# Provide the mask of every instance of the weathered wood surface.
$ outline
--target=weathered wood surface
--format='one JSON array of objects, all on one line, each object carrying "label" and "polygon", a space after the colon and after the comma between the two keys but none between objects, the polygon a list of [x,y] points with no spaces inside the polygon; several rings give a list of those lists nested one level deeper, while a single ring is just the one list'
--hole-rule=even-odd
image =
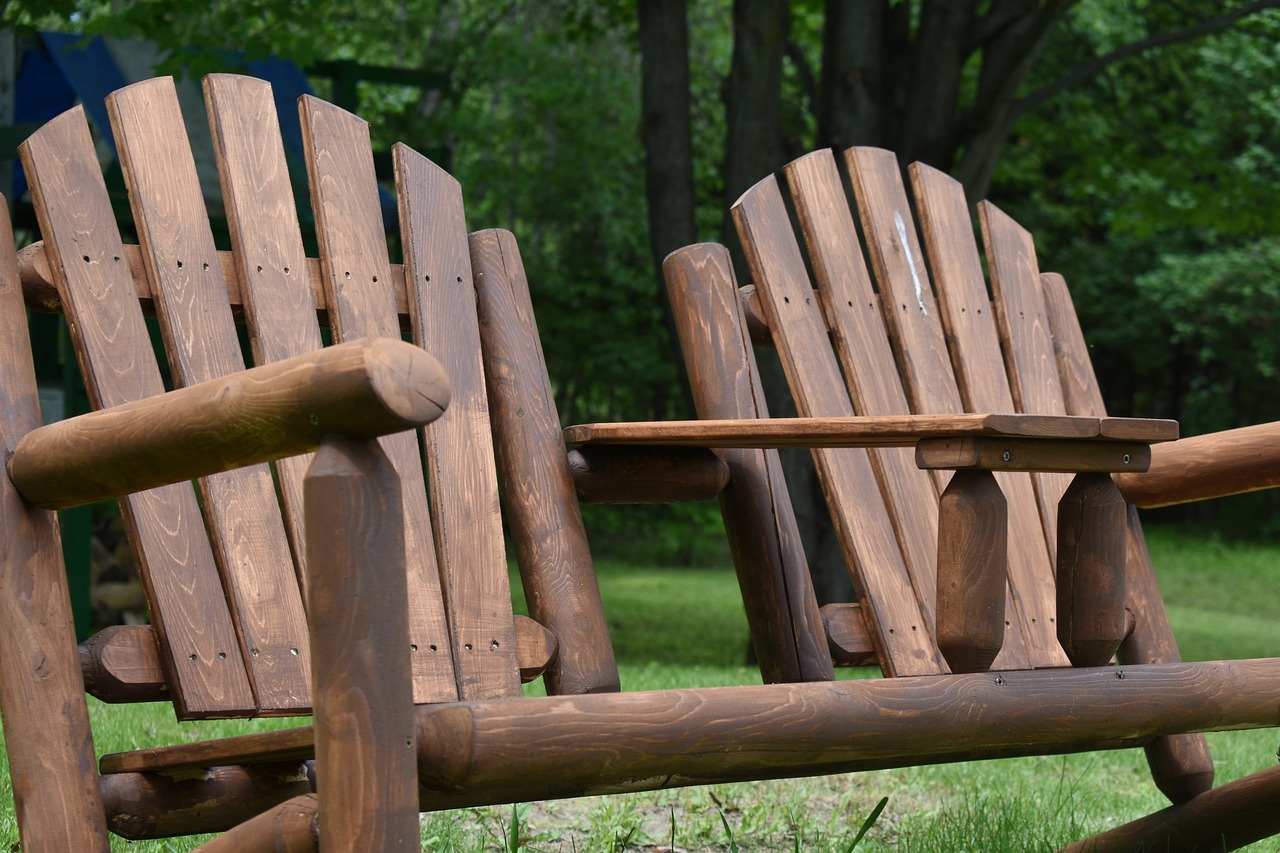
[{"label": "weathered wood surface", "polygon": [[[825,680],[833,676],[807,563],[777,451],[738,448],[717,451],[729,471],[729,480],[718,499],[762,677],[766,683]],[[699,244],[676,251],[665,259],[663,268],[697,414],[704,419],[761,419],[769,415],[750,343],[745,338],[728,252],[722,245]]]},{"label": "weathered wood surface", "polygon": [[[23,850],[44,853],[72,850],[107,851],[109,844],[93,767],[94,753],[88,714],[74,650],[74,627],[56,515],[29,506],[6,476],[0,474],[0,590],[0,671],[0,715],[3,719],[8,767]],[[38,393],[7,205],[0,203],[0,449],[8,454],[24,434],[40,425]]]},{"label": "weathered wood surface", "polygon": [[[367,124],[354,115],[306,95],[298,103],[330,323],[336,342],[367,336],[400,337]],[[453,657],[460,652],[449,632],[418,441],[411,432],[381,438],[381,443],[402,478],[409,581],[410,645],[414,670],[414,702],[447,701],[458,697],[458,689]]]},{"label": "weathered wood surface", "polygon": [[1187,801],[1063,848],[1059,853],[1118,853],[1136,850],[1176,849],[1185,853],[1212,853],[1236,849],[1280,833],[1280,767],[1271,767],[1202,793]]},{"label": "weathered wood surface", "polygon": [[[911,447],[922,439],[974,436],[1115,441],[1107,428],[1117,420],[1069,416],[958,413],[891,416],[822,416],[787,418],[599,423],[568,426],[563,432],[567,444],[626,444],[703,447],[796,447],[800,448]],[[1176,438],[1176,422],[1164,420],[1125,419],[1135,441],[1166,441]]]},{"label": "weathered wood surface", "polygon": [[522,580],[532,616],[551,631],[560,642],[560,654],[545,675],[548,692],[560,695],[619,690],[617,668],[580,511],[574,499],[574,485],[560,436],[560,427],[537,333],[524,268],[512,233],[493,229],[472,235],[469,243],[485,370],[499,463],[503,474],[507,514]]},{"label": "weathered wood surface", "polygon": [[291,799],[239,825],[220,836],[196,848],[195,853],[312,853],[319,850],[320,834],[318,821],[319,803],[316,794],[305,794]]},{"label": "weathered wood surface", "polygon": [[[83,111],[76,108],[51,121],[24,143],[21,152],[42,232],[50,248],[53,273],[65,309],[91,404],[98,409],[163,393],[163,386],[135,295],[132,276],[122,260],[123,250]],[[181,718],[252,713],[257,710],[234,620],[226,607],[223,590],[194,491],[187,483],[124,497],[119,503],[133,542],[143,584],[167,668],[176,686],[175,705]]]},{"label": "weathered wood surface", "polygon": [[415,342],[437,354],[456,389],[448,411],[423,431],[432,523],[454,647],[460,697],[468,700],[520,696],[520,684],[490,418],[462,196],[458,182],[438,166],[400,143],[393,150],[400,218]]},{"label": "weathered wood surface", "polygon": [[370,438],[419,426],[439,416],[449,401],[450,385],[434,357],[411,344],[387,339],[362,339],[88,414],[41,427],[23,436],[8,463],[10,477],[31,503],[48,508],[63,508],[188,480],[210,473],[315,450],[324,435]]},{"label": "weathered wood surface", "polygon": [[317,790],[321,804],[320,843],[332,850],[415,851],[419,850],[413,720],[413,691],[408,618],[404,520],[399,511],[402,504],[400,477],[376,441],[328,438],[320,445],[305,481],[307,552],[311,580],[308,587],[314,702]]}]

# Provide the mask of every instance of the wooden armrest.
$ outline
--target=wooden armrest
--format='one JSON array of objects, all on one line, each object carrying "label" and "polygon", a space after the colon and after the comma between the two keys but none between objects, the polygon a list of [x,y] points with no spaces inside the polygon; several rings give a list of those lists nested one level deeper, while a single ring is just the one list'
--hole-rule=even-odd
[{"label": "wooden armrest", "polygon": [[1152,449],[1152,461],[1148,472],[1122,475],[1117,479],[1124,498],[1140,507],[1158,507],[1265,489],[1280,485],[1280,421],[1183,439]]},{"label": "wooden armrest", "polygon": [[448,381],[436,358],[413,345],[393,339],[369,338],[350,342],[159,395],[91,413],[36,429],[21,439],[7,463],[10,480],[29,502],[47,509],[64,508],[315,450],[324,435],[371,438],[427,424],[442,414],[451,394]]},{"label": "wooden armrest", "polygon": [[600,423],[569,426],[563,433],[569,444],[620,444],[727,448],[731,447],[766,448],[910,447],[925,439],[950,439],[988,436],[1014,438],[1149,442],[1169,441],[1177,437],[1177,422],[1166,420],[1130,419],[1008,414],[964,414],[811,418],[788,418],[612,423]]}]

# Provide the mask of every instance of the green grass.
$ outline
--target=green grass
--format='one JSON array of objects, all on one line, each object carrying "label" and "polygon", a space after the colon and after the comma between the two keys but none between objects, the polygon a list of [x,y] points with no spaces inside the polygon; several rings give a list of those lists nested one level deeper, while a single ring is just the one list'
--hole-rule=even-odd
[{"label": "green grass", "polygon": [[[1150,781],[1142,751],[1125,751],[967,763],[768,783],[741,784],[478,809],[422,816],[423,849],[447,851],[514,850],[564,851],[717,850],[846,851],[864,821],[884,796],[889,803],[856,850],[947,851],[1045,850],[1161,808],[1165,803]],[[759,683],[758,672],[744,663],[747,629],[733,573],[728,567],[696,569],[640,568],[605,560],[597,566],[625,690]],[[1275,617],[1275,590],[1280,587],[1280,547],[1235,545],[1164,529],[1147,533],[1170,613],[1187,660],[1280,654],[1280,622]],[[178,724],[167,706],[112,707],[90,702],[99,753],[288,725],[291,721]],[[1275,764],[1280,732],[1266,730],[1209,735],[1221,783]],[[6,767],[0,777],[0,849],[11,849],[17,836]],[[143,852],[190,850],[196,838],[130,844],[116,838],[113,849]],[[1266,841],[1250,850],[1280,850],[1280,845]]]}]

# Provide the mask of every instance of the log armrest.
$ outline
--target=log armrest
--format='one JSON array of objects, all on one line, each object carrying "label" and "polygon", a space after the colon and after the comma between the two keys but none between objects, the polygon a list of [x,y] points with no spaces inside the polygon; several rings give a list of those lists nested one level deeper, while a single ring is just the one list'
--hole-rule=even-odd
[{"label": "log armrest", "polygon": [[6,463],[10,480],[30,503],[48,509],[65,508],[315,450],[325,435],[371,438],[424,425],[439,417],[449,402],[450,386],[442,368],[433,356],[408,343],[388,338],[364,338],[163,394],[94,412],[33,430],[20,440]]},{"label": "log armrest", "polygon": [[1280,421],[1183,439],[1153,448],[1150,469],[1144,473],[1126,473],[1118,477],[1119,488],[1126,499],[1140,507],[1151,508],[1195,501],[1270,488],[1280,485]]}]

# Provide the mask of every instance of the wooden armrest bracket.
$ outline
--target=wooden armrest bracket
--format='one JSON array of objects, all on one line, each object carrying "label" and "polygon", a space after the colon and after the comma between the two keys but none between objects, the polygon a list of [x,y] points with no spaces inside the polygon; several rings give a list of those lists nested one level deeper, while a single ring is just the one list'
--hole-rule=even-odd
[{"label": "wooden armrest bracket", "polygon": [[1151,458],[1151,448],[1147,443],[1119,441],[988,437],[923,438],[916,446],[916,464],[923,469],[978,469],[994,471],[1092,472],[1135,472],[1148,470]]}]

